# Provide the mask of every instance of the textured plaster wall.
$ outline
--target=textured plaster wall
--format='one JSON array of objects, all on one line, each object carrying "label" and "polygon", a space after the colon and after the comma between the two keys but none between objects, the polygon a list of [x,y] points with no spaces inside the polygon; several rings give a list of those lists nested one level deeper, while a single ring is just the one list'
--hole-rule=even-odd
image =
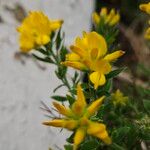
[{"label": "textured plaster wall", "polygon": [[[64,130],[61,134],[59,129],[44,127],[46,126],[41,125],[41,122],[46,119],[43,112],[39,108],[41,105],[40,101],[43,100],[46,104],[50,104],[51,101],[49,97],[52,93],[53,89],[60,83],[55,76],[54,71],[55,67],[43,64],[40,64],[46,68],[46,70],[40,69],[36,63],[31,59],[27,59],[23,58],[25,62],[24,66],[19,60],[14,58],[14,53],[19,50],[17,42],[17,34],[15,28],[19,24],[16,20],[12,11],[5,8],[7,7],[14,8],[17,1],[24,7],[26,11],[33,10],[41,10],[45,12],[49,17],[54,18],[63,18],[65,22],[64,27],[66,34],[66,42],[67,44],[71,43],[76,36],[81,34],[82,30],[90,30],[91,13],[93,9],[93,0],[0,0],[0,15],[3,21],[4,22],[0,22],[0,150],[47,150],[49,146],[55,150],[59,149],[54,145],[58,145],[61,150],[64,144],[66,135],[71,133],[69,133]],[[59,93],[64,93],[64,90],[60,90]]]}]

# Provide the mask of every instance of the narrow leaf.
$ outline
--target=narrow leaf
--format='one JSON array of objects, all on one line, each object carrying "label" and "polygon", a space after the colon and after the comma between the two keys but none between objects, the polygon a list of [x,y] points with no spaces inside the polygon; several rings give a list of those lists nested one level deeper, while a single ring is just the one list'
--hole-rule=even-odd
[{"label": "narrow leaf", "polygon": [[112,78],[116,76],[126,69],[125,67],[123,68],[117,69],[112,71],[108,74],[106,76],[107,79]]},{"label": "narrow leaf", "polygon": [[60,88],[63,86],[65,86],[65,84],[62,84],[58,86],[53,90],[54,93]]},{"label": "narrow leaf", "polygon": [[57,95],[56,96],[52,96],[51,98],[57,101],[63,102],[67,100],[66,97]]}]

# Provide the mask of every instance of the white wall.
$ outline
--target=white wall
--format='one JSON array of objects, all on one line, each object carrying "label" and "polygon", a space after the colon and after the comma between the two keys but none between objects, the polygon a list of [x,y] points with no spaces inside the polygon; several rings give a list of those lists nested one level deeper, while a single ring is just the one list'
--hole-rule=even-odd
[{"label": "white wall", "polygon": [[[64,25],[64,29],[66,33],[66,42],[67,44],[71,43],[76,36],[81,34],[82,30],[86,30],[86,31],[90,29],[91,14],[93,7],[93,0],[0,0],[0,14],[5,22],[0,23],[0,150],[46,150],[50,147],[53,147],[54,150],[58,148],[54,147],[57,145],[62,149],[65,142],[65,138],[68,133],[67,134],[65,130],[60,133],[60,130],[55,128],[51,128],[41,125],[41,122],[47,118],[44,117],[44,113],[38,108],[41,106],[40,101],[43,100],[46,104],[50,104],[51,100],[49,97],[52,93],[53,89],[60,83],[55,76],[54,71],[55,67],[43,64],[40,64],[46,68],[46,70],[41,70],[32,59],[25,59],[25,66],[18,60],[14,59],[14,53],[19,50],[18,44],[17,43],[18,35],[15,29],[19,24],[15,19],[12,13],[3,8],[6,6],[14,7],[15,2],[20,2],[24,6],[27,11],[32,10],[41,10],[45,12],[49,17],[54,18],[63,18],[65,22]],[[59,93],[65,93],[62,89]]]}]

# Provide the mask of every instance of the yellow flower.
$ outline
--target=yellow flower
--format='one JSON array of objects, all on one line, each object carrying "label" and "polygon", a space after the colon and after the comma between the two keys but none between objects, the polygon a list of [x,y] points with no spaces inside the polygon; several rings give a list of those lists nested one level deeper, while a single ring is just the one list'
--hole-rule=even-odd
[{"label": "yellow flower", "polygon": [[140,5],[140,9],[150,15],[150,1],[149,3],[143,4]]},{"label": "yellow flower", "polygon": [[43,122],[44,125],[66,128],[66,129],[75,131],[74,140],[74,150],[76,150],[77,149],[79,144],[83,141],[87,133],[88,134],[94,136],[100,139],[105,143],[107,144],[111,144],[111,140],[106,130],[106,126],[102,123],[95,122],[90,120],[90,117],[94,115],[102,104],[104,97],[104,96],[96,100],[91,104],[88,107],[88,104],[86,102],[85,97],[82,90],[80,85],[78,85],[77,90],[77,97],[76,101],[72,104],[71,108],[67,108],[64,106],[56,102],[53,103],[54,107],[56,108],[58,112],[64,116],[63,118],[57,119],[52,120]]},{"label": "yellow flower", "polygon": [[96,24],[94,25],[98,25],[101,21],[104,21],[104,23],[110,25],[108,26],[112,26],[116,25],[119,21],[120,20],[120,16],[118,12],[116,13],[115,14],[115,9],[111,9],[111,10],[108,14],[108,11],[106,7],[103,7],[100,12],[99,14],[95,12],[92,14],[92,18],[94,23]]},{"label": "yellow flower", "polygon": [[[140,9],[150,15],[150,2],[146,4],[141,4],[140,7]],[[150,27],[146,30],[145,37],[145,39],[150,40]],[[150,26],[150,21],[149,20],[149,24]]]},{"label": "yellow flower", "polygon": [[150,40],[150,26],[146,31],[145,35],[145,39]]},{"label": "yellow flower", "polygon": [[72,51],[72,53],[66,55],[66,61],[61,63],[67,66],[73,67],[73,68],[81,70],[87,70],[91,71],[89,76],[90,80],[94,85],[95,89],[99,87],[97,86],[104,85],[106,81],[105,74],[107,74],[111,71],[111,67],[110,62],[114,61],[115,60],[119,57],[123,55],[124,53],[123,51],[119,50],[110,54],[106,55],[107,51],[107,45],[105,39],[100,35],[95,32],[86,33],[84,32],[82,38],[78,37],[76,38],[75,43],[74,45],[70,46],[70,48]]},{"label": "yellow flower", "polygon": [[118,89],[116,92],[111,95],[113,103],[115,106],[118,105],[124,105],[125,106],[128,100],[128,97],[123,95],[123,93]]},{"label": "yellow flower", "polygon": [[23,52],[27,52],[34,48],[38,47],[39,46],[47,44],[51,40],[50,38],[51,32],[56,30],[61,27],[61,26],[63,22],[62,20],[58,20],[52,21],[54,20],[49,20],[47,16],[45,16],[42,12],[38,11],[32,11],[34,12],[30,12],[28,16],[24,19],[20,27],[17,28],[17,31],[20,32],[20,40],[19,38],[20,43],[20,47]]}]

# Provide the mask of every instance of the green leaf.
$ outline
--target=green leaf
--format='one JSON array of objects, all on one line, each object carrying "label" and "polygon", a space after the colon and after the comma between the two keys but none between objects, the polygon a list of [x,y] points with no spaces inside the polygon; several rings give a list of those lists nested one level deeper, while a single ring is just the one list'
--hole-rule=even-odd
[{"label": "green leaf", "polygon": [[50,39],[53,39],[55,35],[55,32],[53,30],[51,33]]},{"label": "green leaf", "polygon": [[51,98],[57,101],[58,101],[62,102],[67,101],[66,97],[57,95],[56,96],[52,96]]},{"label": "green leaf", "polygon": [[109,91],[111,87],[112,83],[112,80],[108,80],[105,85],[103,89],[105,91]]},{"label": "green leaf", "polygon": [[56,76],[60,79],[62,79],[62,77],[56,69],[55,72]]},{"label": "green leaf", "polygon": [[60,51],[60,59],[61,63],[63,61],[65,61],[66,55],[68,52],[67,48],[66,47],[62,47]]},{"label": "green leaf", "polygon": [[73,150],[73,146],[68,144],[69,145],[64,145],[65,150]]},{"label": "green leaf", "polygon": [[90,140],[89,140],[83,143],[81,146],[80,150],[95,150],[99,145],[98,141],[97,141],[94,139]]},{"label": "green leaf", "polygon": [[89,84],[87,83],[82,83],[81,85],[84,90],[89,89]]},{"label": "green leaf", "polygon": [[144,107],[146,110],[146,111],[150,113],[150,100],[144,99],[143,101]]},{"label": "green leaf", "polygon": [[62,84],[58,86],[53,90],[54,93],[60,88],[63,86],[65,86],[65,84]]},{"label": "green leaf", "polygon": [[57,34],[56,41],[56,49],[59,49],[60,46],[62,41],[61,33],[61,29],[60,29]]},{"label": "green leaf", "polygon": [[140,137],[141,139],[146,141],[150,141],[150,129],[148,130],[146,131],[148,132],[144,132],[140,133]]},{"label": "green leaf", "polygon": [[75,99],[69,95],[66,96],[66,97],[69,102],[70,106],[71,105],[74,103]]},{"label": "green leaf", "polygon": [[146,95],[150,96],[150,89],[143,89],[143,93]]},{"label": "green leaf", "polygon": [[73,143],[73,139],[75,134],[75,132],[71,134],[69,138],[66,139],[67,142],[72,144]]},{"label": "green leaf", "polygon": [[117,142],[121,141],[127,136],[130,131],[130,127],[126,126],[118,128],[112,133],[112,136],[113,140]]},{"label": "green leaf", "polygon": [[96,93],[97,96],[100,97],[105,95],[105,96],[109,97],[110,95],[111,94],[107,91],[104,91],[98,90]]},{"label": "green leaf", "polygon": [[44,55],[47,55],[48,54],[47,51],[41,48],[37,48],[36,50]]},{"label": "green leaf", "polygon": [[74,88],[73,88],[69,91],[73,94],[76,95],[77,94],[77,90]]},{"label": "green leaf", "polygon": [[52,59],[48,57],[42,58],[34,54],[32,54],[32,56],[40,61],[48,63],[53,63],[53,60]]},{"label": "green leaf", "polygon": [[73,84],[76,84],[76,80],[78,79],[79,73],[76,71],[75,70],[74,77],[72,79]]},{"label": "green leaf", "polygon": [[119,145],[115,143],[114,142],[111,146],[112,150],[126,150],[126,149]]},{"label": "green leaf", "polygon": [[127,68],[124,67],[122,68],[120,68],[112,71],[108,74],[106,76],[107,79],[112,78],[113,78],[119,74]]},{"label": "green leaf", "polygon": [[63,79],[65,76],[67,71],[67,67],[65,66],[60,66],[56,69],[58,70],[55,70],[55,73],[59,79]]},{"label": "green leaf", "polygon": [[112,80],[110,79],[109,78],[104,86],[98,88],[98,92],[103,92],[101,91],[105,92],[109,92],[112,84]]}]

